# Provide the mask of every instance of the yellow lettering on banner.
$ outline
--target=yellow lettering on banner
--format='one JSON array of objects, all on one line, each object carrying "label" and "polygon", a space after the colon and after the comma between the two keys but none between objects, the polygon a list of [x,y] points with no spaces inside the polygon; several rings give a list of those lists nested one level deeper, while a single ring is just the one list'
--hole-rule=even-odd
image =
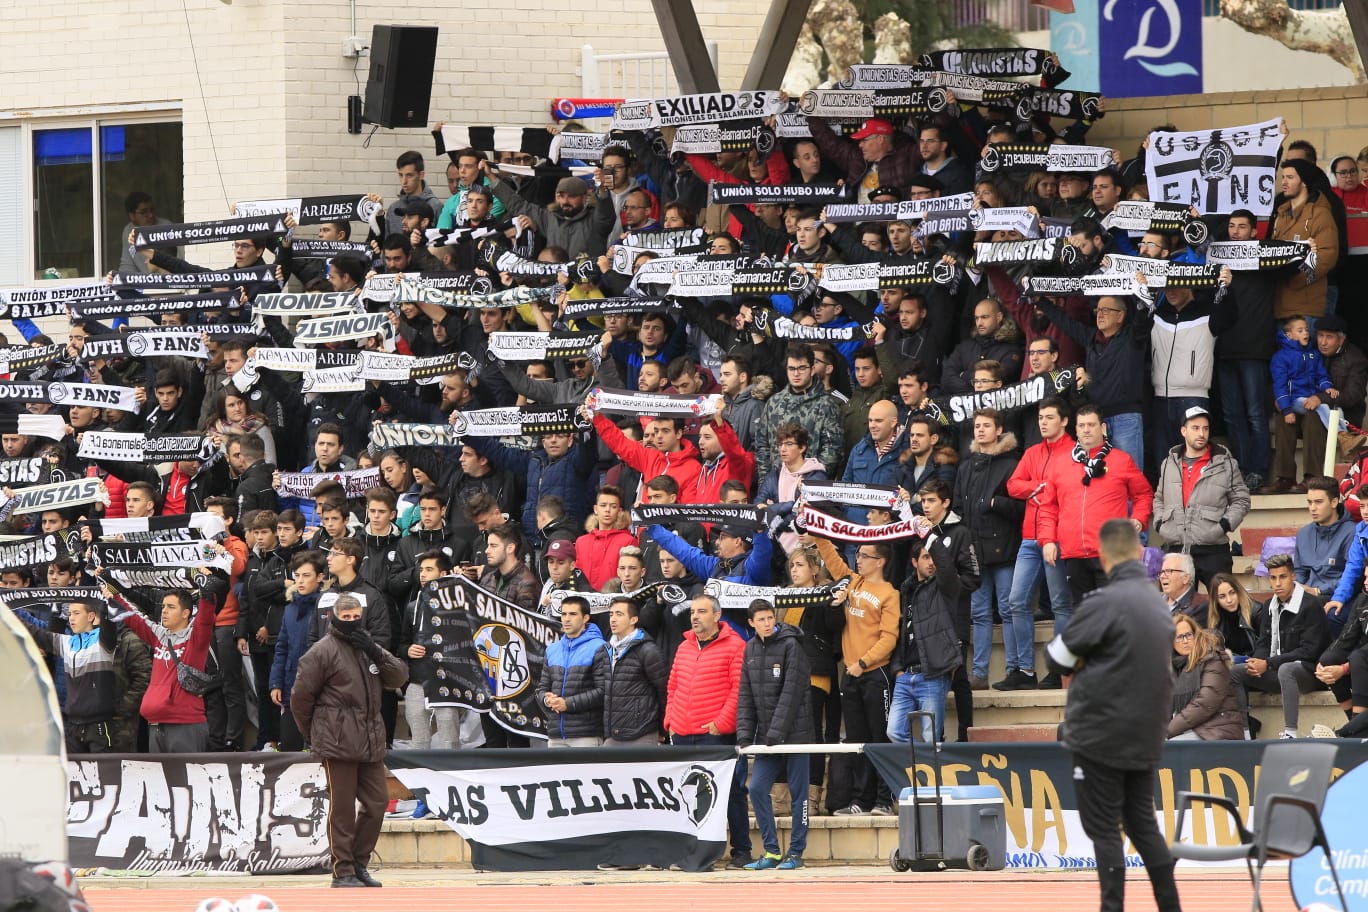
[{"label": "yellow lettering on banner", "polygon": [[[1252,789],[1243,775],[1229,768],[1213,768],[1207,772],[1207,792],[1232,798],[1235,802],[1243,820],[1251,806]],[[1235,823],[1225,811],[1215,811],[1214,816],[1214,841],[1216,845],[1231,846],[1239,844],[1240,840]],[[1200,836],[1194,835],[1194,841],[1203,844],[1207,844],[1205,831]],[[1230,784],[1228,790],[1223,784],[1226,780]]]},{"label": "yellow lettering on banner", "polygon": [[1067,854],[1067,829],[1065,825],[1062,803],[1052,779],[1043,771],[1038,769],[1031,769],[1032,796],[1031,801],[1033,838],[1031,848],[1032,852],[1039,852],[1043,846],[1046,829],[1055,828],[1059,854],[1063,855]]},{"label": "yellow lettering on banner", "polygon": [[[979,785],[997,787],[1003,793],[1005,821],[1016,844],[1021,845],[1027,843],[1027,835],[1025,815],[1025,804],[1020,776],[1016,771],[1009,774],[1010,788],[1004,788],[1000,780],[985,771],[980,771],[977,775]],[[1002,754],[983,754],[979,760],[985,769],[1005,770],[1008,766],[1008,758]]]}]

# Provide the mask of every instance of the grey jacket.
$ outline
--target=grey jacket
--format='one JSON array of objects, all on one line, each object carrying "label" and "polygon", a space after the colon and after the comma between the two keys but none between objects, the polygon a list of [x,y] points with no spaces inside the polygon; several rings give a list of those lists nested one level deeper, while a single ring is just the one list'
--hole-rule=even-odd
[{"label": "grey jacket", "polygon": [[757,427],[765,408],[765,401],[754,396],[754,383],[741,391],[738,395],[727,400],[723,412],[724,419],[732,426],[742,447],[751,450],[756,446]]},{"label": "grey jacket", "polygon": [[1156,487],[1153,511],[1153,531],[1167,541],[1180,544],[1185,552],[1195,545],[1224,545],[1227,541],[1227,533],[1238,527],[1250,509],[1250,494],[1237,463],[1227,447],[1211,443],[1211,459],[1196,482],[1186,507],[1183,502],[1183,446],[1174,446],[1160,465],[1159,483]]},{"label": "grey jacket", "polygon": [[422,191],[416,195],[401,194],[386,207],[385,216],[385,234],[402,233],[402,216],[397,214],[395,210],[402,207],[407,202],[420,200],[426,202],[431,208],[434,215],[433,225],[436,225],[436,218],[443,208],[443,203],[436,198],[428,184],[424,180]]},{"label": "grey jacket", "polygon": [[511,216],[524,215],[531,219],[550,244],[564,247],[572,258],[583,253],[595,258],[604,254],[607,248],[606,239],[617,219],[612,201],[606,195],[597,199],[597,205],[586,204],[580,211],[569,217],[532,203],[520,196],[506,180],[501,179],[493,183],[494,196],[504,205]]}]

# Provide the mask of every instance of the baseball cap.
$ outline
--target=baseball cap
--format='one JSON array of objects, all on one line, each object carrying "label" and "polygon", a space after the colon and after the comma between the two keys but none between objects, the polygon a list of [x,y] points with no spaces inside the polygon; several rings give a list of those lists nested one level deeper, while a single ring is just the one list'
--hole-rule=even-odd
[{"label": "baseball cap", "polygon": [[585,196],[588,192],[588,184],[581,178],[573,176],[569,176],[561,179],[556,186],[556,193],[564,193],[571,196]]},{"label": "baseball cap", "polygon": [[426,217],[430,222],[435,221],[435,217],[432,208],[426,201],[419,199],[408,200],[395,207],[395,214],[402,216],[411,215],[416,215],[422,217]]},{"label": "baseball cap", "polygon": [[1317,332],[1321,331],[1335,333],[1347,334],[1348,330],[1347,322],[1340,316],[1336,314],[1328,314],[1321,317],[1317,318],[1315,328]]},{"label": "baseball cap", "polygon": [[873,199],[879,197],[890,197],[895,201],[901,201],[904,196],[901,190],[896,187],[885,185],[878,187],[870,193],[870,198]]},{"label": "baseball cap", "polygon": [[894,128],[890,122],[877,118],[871,118],[864,121],[860,129],[852,134],[850,138],[858,141],[871,136],[878,135],[893,136]]},{"label": "baseball cap", "polygon": [[1209,410],[1200,406],[1194,406],[1187,409],[1184,415],[1184,424],[1193,419],[1201,417],[1209,417]]},{"label": "baseball cap", "polygon": [[715,528],[717,532],[744,539],[750,539],[755,531],[743,526],[734,524],[718,524]]},{"label": "baseball cap", "polygon": [[555,539],[549,544],[545,556],[548,558],[554,558],[574,561],[576,557],[574,543],[567,539]]}]

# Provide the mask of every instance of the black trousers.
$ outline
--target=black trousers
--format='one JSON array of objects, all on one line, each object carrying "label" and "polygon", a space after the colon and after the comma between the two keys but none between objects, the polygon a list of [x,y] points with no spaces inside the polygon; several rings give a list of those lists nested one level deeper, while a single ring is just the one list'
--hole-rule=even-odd
[{"label": "black trousers", "polygon": [[247,720],[243,656],[239,653],[233,626],[215,627],[212,648],[223,685],[205,696],[204,701],[209,733],[209,751],[242,751],[244,731]]},{"label": "black trousers", "polygon": [[381,831],[388,800],[385,762],[359,762],[322,758],[329,790],[328,835],[333,877],[354,876],[356,865],[367,866]]},{"label": "black trousers", "polygon": [[281,710],[279,718],[279,728],[278,749],[283,752],[296,752],[303,751],[306,745],[304,737],[297,726],[287,704],[286,708]]},{"label": "black trousers", "polygon": [[1072,602],[1076,608],[1084,596],[1105,584],[1106,577],[1097,558],[1063,558],[1064,564],[1070,587]]},{"label": "black trousers", "polygon": [[[820,743],[839,743],[841,722],[841,699],[839,690],[834,679],[829,692],[811,685],[809,691],[813,733]],[[815,754],[810,756],[809,767],[809,784],[822,786],[827,763],[827,756]]]},{"label": "black trousers", "polygon": [[69,724],[64,726],[66,749],[69,754],[89,754],[111,752],[115,750],[114,737],[112,723],[101,722]]},{"label": "black trousers", "polygon": [[[841,712],[845,727],[846,741],[853,743],[886,743],[888,714],[891,701],[892,683],[888,665],[863,672],[858,678],[841,673]],[[853,801],[867,811],[878,805],[891,805],[891,791],[866,757],[856,766]]]},{"label": "black trousers", "polygon": [[259,749],[267,743],[278,743],[281,737],[280,726],[281,709],[271,700],[269,682],[270,670],[273,658],[273,652],[251,652],[257,698],[258,718],[257,748]]},{"label": "black trousers", "polygon": [[1178,897],[1173,875],[1173,859],[1155,820],[1154,796],[1156,781],[1156,770],[1123,770],[1101,764],[1075,753],[1073,759],[1075,770],[1074,784],[1081,824],[1085,833],[1093,841],[1102,896],[1102,912],[1121,912],[1124,903],[1125,859],[1121,833],[1122,827],[1144,862],[1160,912],[1178,912]]}]

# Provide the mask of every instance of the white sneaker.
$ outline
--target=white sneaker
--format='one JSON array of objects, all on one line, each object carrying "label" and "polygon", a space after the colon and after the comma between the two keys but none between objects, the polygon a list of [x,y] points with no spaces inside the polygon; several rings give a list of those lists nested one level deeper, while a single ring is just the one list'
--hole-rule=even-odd
[{"label": "white sneaker", "polygon": [[1311,728],[1310,735],[1311,738],[1337,738],[1338,736],[1333,728],[1323,724],[1316,724]]},{"label": "white sneaker", "polygon": [[1279,735],[1279,740],[1290,740],[1295,739],[1299,736],[1296,731],[1289,729],[1283,729]]}]

